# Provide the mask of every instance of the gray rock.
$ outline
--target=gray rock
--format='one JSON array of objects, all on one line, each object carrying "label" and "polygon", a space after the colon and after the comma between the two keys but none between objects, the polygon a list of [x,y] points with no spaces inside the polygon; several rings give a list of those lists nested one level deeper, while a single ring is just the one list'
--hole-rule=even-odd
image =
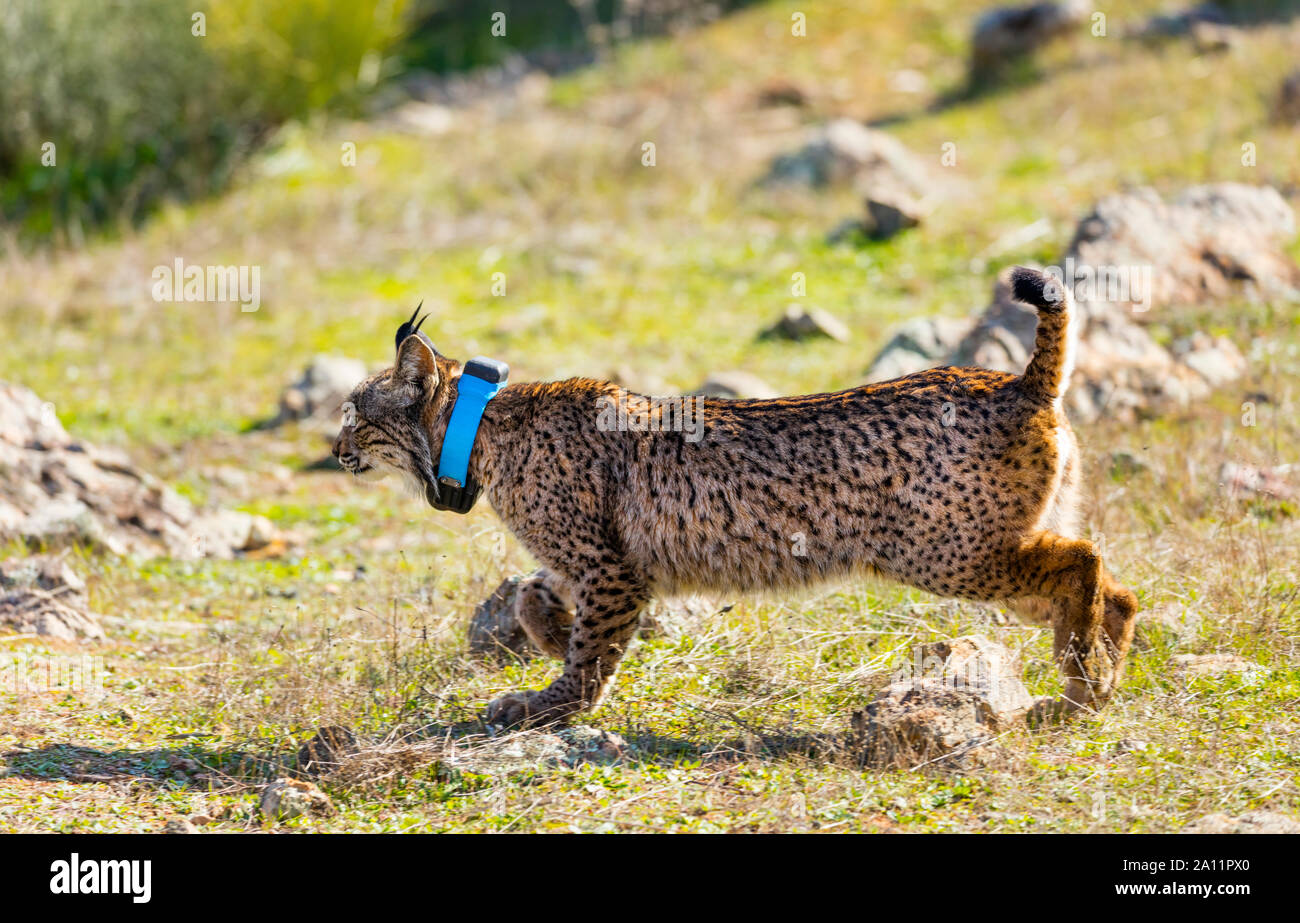
[{"label": "gray rock", "polygon": [[996,734],[1022,724],[1034,703],[1021,680],[1013,656],[999,644],[980,637],[965,637],[914,648],[911,663],[862,711],[853,715],[853,731],[864,763],[881,768],[912,768],[926,762],[952,767],[967,767],[989,761],[996,754],[991,745]]},{"label": "gray rock", "polygon": [[866,374],[866,380],[870,383],[890,380],[938,365],[955,350],[974,325],[974,320],[942,317],[926,317],[909,320],[895,331],[891,339],[871,363]]},{"label": "gray rock", "polygon": [[1136,37],[1148,41],[1155,41],[1190,36],[1197,24],[1220,25],[1227,25],[1227,16],[1221,8],[1213,3],[1205,3],[1172,12],[1163,12],[1152,16],[1133,33]]},{"label": "gray rock", "polygon": [[798,304],[789,304],[780,319],[760,334],[761,338],[777,338],[800,340],[815,337],[825,337],[841,342],[847,342],[850,338],[850,331],[844,323],[834,316],[819,308],[808,309]]},{"label": "gray rock", "polygon": [[301,816],[327,816],[335,813],[335,809],[329,797],[314,784],[303,780],[281,778],[266,785],[262,790],[259,801],[259,809],[264,819],[271,822],[282,821]]},{"label": "gray rock", "polygon": [[900,188],[878,186],[866,195],[864,202],[867,214],[863,227],[865,233],[876,239],[887,239],[903,231],[917,226],[922,222],[927,210],[921,201]]},{"label": "gray rock", "polygon": [[976,20],[971,41],[970,69],[972,82],[977,83],[999,77],[1009,62],[1032,54],[1048,44],[1078,30],[1092,11],[1092,6],[1084,0],[1064,0],[1058,3],[1040,2],[1020,6],[995,8],[985,12]]},{"label": "gray rock", "polygon": [[569,765],[577,765],[584,762],[607,764],[621,761],[631,755],[635,750],[627,741],[617,734],[589,726],[580,725],[559,730],[556,735],[568,746],[564,761]]},{"label": "gray rock", "polygon": [[0,382],[0,539],[16,538],[41,546],[80,544],[101,548],[111,553],[147,556],[166,555],[186,559],[208,556],[231,557],[235,552],[254,550],[282,537],[265,518],[229,511],[196,511],[186,499],[138,469],[119,451],[73,441],[60,424],[51,407],[26,388]]},{"label": "gray rock", "polygon": [[1291,482],[1295,468],[1294,464],[1269,467],[1229,462],[1223,462],[1218,475],[1219,486],[1230,499],[1257,497],[1286,500],[1294,499],[1298,492]]},{"label": "gray rock", "polygon": [[312,359],[299,378],[281,393],[279,415],[267,424],[272,426],[295,420],[311,420],[322,422],[336,414],[354,387],[368,376],[368,368],[359,360],[340,356],[318,355]]},{"label": "gray rock", "polygon": [[[1300,282],[1300,270],[1287,253],[1285,244],[1297,234],[1294,212],[1274,188],[1230,182],[1191,187],[1166,204],[1152,189],[1141,189],[1100,199],[1092,213],[1081,220],[1065,257],[1080,267],[1152,267],[1150,309],[1137,319],[1144,319],[1174,305],[1197,304],[1234,295],[1244,287],[1264,293],[1292,296]],[[1107,303],[1108,292],[1090,291],[1075,281],[1076,300],[1086,303]],[[1129,310],[1134,306],[1133,299],[1118,299],[1111,303]]]},{"label": "gray rock", "polygon": [[[1300,271],[1285,250],[1296,231],[1295,215],[1274,188],[1228,183],[1190,187],[1167,204],[1150,189],[1105,198],[1079,223],[1070,247],[1058,266],[1072,283],[1078,309],[1076,365],[1065,402],[1073,418],[1085,421],[1105,416],[1126,420],[1203,400],[1215,389],[1243,377],[1247,370],[1246,360],[1231,341],[1202,334],[1183,339],[1168,351],[1152,338],[1139,322],[1180,305],[1237,295],[1244,282],[1248,290],[1284,297],[1300,297]],[[1017,374],[1023,371],[1033,347],[1038,316],[1032,309],[1014,299],[1005,271],[996,281],[991,305],[948,358],[947,364],[984,367]]]},{"label": "gray rock", "polygon": [[97,640],[106,637],[98,616],[90,610],[84,582],[75,574],[62,558],[42,555],[18,559],[10,559],[0,563],[0,627],[22,634],[33,634],[71,641],[86,639]]},{"label": "gray rock", "polygon": [[708,396],[726,398],[770,399],[781,396],[778,392],[760,378],[750,373],[742,371],[719,371],[710,374],[699,388],[692,393]]},{"label": "gray rock", "polygon": [[1300,821],[1288,815],[1276,812],[1257,810],[1235,817],[1220,813],[1207,815],[1182,828],[1180,833],[1203,834],[1300,834]]},{"label": "gray rock", "polygon": [[812,130],[804,145],[795,152],[776,157],[762,183],[772,185],[799,185],[818,187],[840,184],[870,185],[876,183],[889,187],[899,187],[917,195],[923,194],[931,184],[929,176],[918,160],[898,141],[890,135],[849,119],[839,119]]}]

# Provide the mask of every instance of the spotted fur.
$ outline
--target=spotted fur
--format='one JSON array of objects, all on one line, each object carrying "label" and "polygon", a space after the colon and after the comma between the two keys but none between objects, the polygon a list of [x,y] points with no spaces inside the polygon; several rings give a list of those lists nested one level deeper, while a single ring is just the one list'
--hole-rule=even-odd
[{"label": "spotted fur", "polygon": [[[776,590],[866,574],[881,575],[943,596],[1014,603],[1018,611],[1050,618],[1065,683],[1063,709],[1104,703],[1116,685],[1132,638],[1137,599],[1105,571],[1096,546],[1078,535],[1079,451],[1059,400],[1064,387],[1072,304],[1064,288],[1038,272],[1018,268],[1013,274],[1014,293],[1040,311],[1035,353],[1022,377],[980,369],[940,368],[841,392],[766,400],[702,399],[702,439],[677,431],[619,431],[597,426],[608,401],[622,399],[655,415],[648,399],[603,381],[587,379],[509,385],[487,406],[469,465],[495,512],[545,569],[518,594],[521,625],[543,651],[565,660],[563,674],[544,690],[510,694],[490,705],[489,719],[507,723],[556,720],[598,703],[651,596],[693,589],[724,591]],[[460,365],[438,354],[421,335],[403,339],[394,368],[360,384],[351,398],[358,419],[342,431],[334,449],[344,467],[359,474],[382,467],[405,472],[434,500],[437,452],[454,402]]]}]

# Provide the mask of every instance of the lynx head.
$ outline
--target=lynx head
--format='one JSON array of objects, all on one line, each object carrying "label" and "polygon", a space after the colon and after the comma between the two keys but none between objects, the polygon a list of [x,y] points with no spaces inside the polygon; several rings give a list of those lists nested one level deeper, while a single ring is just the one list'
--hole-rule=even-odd
[{"label": "lynx head", "polygon": [[440,445],[434,445],[433,427],[451,400],[450,385],[459,374],[460,364],[439,354],[426,334],[419,330],[427,316],[418,320],[419,306],[410,318],[399,327],[395,339],[396,357],[394,366],[359,383],[343,405],[342,427],[332,450],[344,469],[363,478],[379,477],[395,471],[404,477],[411,486],[431,504],[438,496],[436,471]]}]

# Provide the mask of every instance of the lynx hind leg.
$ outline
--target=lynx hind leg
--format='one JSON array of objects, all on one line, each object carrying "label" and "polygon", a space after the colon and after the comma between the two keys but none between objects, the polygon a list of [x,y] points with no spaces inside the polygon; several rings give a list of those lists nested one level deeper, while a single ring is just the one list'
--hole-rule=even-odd
[{"label": "lynx hind leg", "polygon": [[996,575],[1007,582],[1011,597],[1032,597],[1016,609],[1042,614],[1043,604],[1033,600],[1049,600],[1054,638],[1054,656],[1065,680],[1064,697],[1050,711],[1068,713],[1086,705],[1100,705],[1109,698],[1115,682],[1114,660],[1103,639],[1104,605],[1101,561],[1096,549],[1090,542],[1069,538],[1049,532],[1039,532],[1028,539],[1010,556],[1004,573]]},{"label": "lynx hind leg", "polygon": [[1112,674],[1112,688],[1119,683],[1134,636],[1139,605],[1136,595],[1129,589],[1118,582],[1103,566],[1100,573],[1104,610],[1102,632],[1113,663]]},{"label": "lynx hind leg", "polygon": [[572,596],[562,577],[550,570],[542,569],[521,583],[515,597],[515,612],[518,622],[534,645],[546,655],[563,660],[568,649],[569,639],[574,618]]}]

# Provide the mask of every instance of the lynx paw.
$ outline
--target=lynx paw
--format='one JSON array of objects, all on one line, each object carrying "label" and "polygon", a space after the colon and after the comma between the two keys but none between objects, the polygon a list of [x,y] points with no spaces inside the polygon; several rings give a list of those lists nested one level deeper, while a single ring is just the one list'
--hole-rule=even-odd
[{"label": "lynx paw", "polygon": [[524,691],[507,694],[494,700],[488,705],[485,716],[486,723],[508,727],[533,727],[562,721],[576,709],[569,707],[546,702],[542,692],[533,691]]}]

